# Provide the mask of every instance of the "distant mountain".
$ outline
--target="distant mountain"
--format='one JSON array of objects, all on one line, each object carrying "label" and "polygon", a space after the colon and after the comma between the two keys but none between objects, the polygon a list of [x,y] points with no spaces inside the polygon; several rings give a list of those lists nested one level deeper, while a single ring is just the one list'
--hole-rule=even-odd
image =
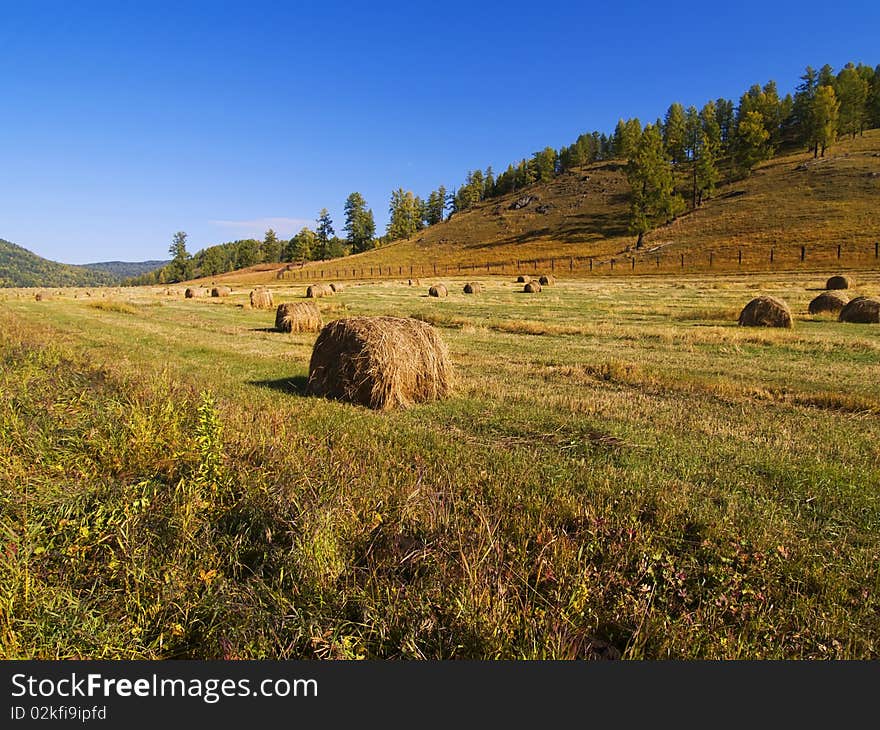
[{"label": "distant mountain", "polygon": [[167,265],[170,261],[153,260],[141,262],[128,262],[116,261],[93,263],[83,265],[84,268],[111,274],[119,280],[137,276],[153,271]]},{"label": "distant mountain", "polygon": [[22,247],[0,238],[0,287],[44,287],[115,285],[121,278],[105,271],[78,266],[58,263],[41,257]]}]

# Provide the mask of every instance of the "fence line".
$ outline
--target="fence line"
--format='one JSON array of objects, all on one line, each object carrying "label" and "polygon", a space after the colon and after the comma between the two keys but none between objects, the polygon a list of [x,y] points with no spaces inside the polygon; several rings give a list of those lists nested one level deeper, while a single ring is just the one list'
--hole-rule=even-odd
[{"label": "fence line", "polygon": [[575,256],[521,259],[465,264],[427,263],[390,266],[347,266],[343,259],[333,266],[298,268],[290,264],[277,272],[277,278],[286,281],[352,280],[410,278],[423,278],[429,276],[551,274],[562,277],[566,275],[580,277],[618,275],[622,276],[666,273],[753,272],[813,270],[838,265],[845,268],[880,268],[880,240],[871,244],[803,245],[768,246],[762,249],[725,246],[699,252],[676,252],[653,249],[634,251],[613,256]]}]

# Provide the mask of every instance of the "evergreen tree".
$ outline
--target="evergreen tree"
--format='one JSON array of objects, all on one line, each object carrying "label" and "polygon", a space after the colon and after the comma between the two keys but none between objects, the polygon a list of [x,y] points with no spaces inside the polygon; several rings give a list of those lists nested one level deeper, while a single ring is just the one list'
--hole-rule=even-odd
[{"label": "evergreen tree", "polygon": [[246,239],[237,242],[236,252],[234,260],[236,269],[240,269],[249,267],[259,263],[261,242],[254,239]]},{"label": "evergreen tree", "polygon": [[421,212],[417,207],[416,198],[411,191],[404,191],[401,187],[392,192],[389,208],[390,219],[386,229],[386,238],[391,241],[410,237],[416,232]]},{"label": "evergreen tree", "polygon": [[191,257],[186,248],[186,244],[187,234],[183,231],[179,231],[174,234],[172,243],[169,248],[169,254],[172,260],[168,267],[169,269],[169,281],[174,282],[188,280],[192,275]]},{"label": "evergreen tree", "polygon": [[326,208],[322,208],[316,221],[317,225],[316,231],[317,243],[316,255],[318,259],[326,259],[331,257],[329,247],[331,238],[335,236],[335,232],[333,227],[331,218]]},{"label": "evergreen tree", "polygon": [[632,188],[632,198],[630,214],[630,230],[638,235],[637,248],[642,247],[644,234],[660,223],[666,223],[675,217],[683,208],[683,202],[674,190],[672,170],[659,130],[654,125],[648,125],[642,133],[634,154],[627,166],[627,176]]},{"label": "evergreen tree", "polygon": [[317,237],[315,233],[307,227],[303,227],[295,236],[290,239],[285,256],[285,260],[291,262],[303,262],[313,260],[314,252],[317,247]]},{"label": "evergreen tree", "polygon": [[541,151],[533,154],[533,165],[536,179],[542,182],[549,182],[555,174],[556,170],[557,153],[553,148],[548,146]]},{"label": "evergreen tree", "polygon": [[674,164],[684,161],[685,157],[686,119],[683,106],[676,102],[671,105],[667,111],[663,126],[663,142]]},{"label": "evergreen tree", "polygon": [[837,136],[840,105],[833,88],[828,85],[818,87],[813,101],[812,116],[814,122],[813,137],[811,141],[815,157],[819,156],[819,148],[824,158],[826,148],[831,145]]},{"label": "evergreen tree", "polygon": [[281,244],[275,231],[271,228],[266,231],[260,253],[261,260],[265,262],[278,262],[281,258]]},{"label": "evergreen tree", "polygon": [[712,195],[719,178],[719,173],[716,162],[716,156],[719,144],[713,142],[705,130],[701,129],[699,133],[695,151],[695,156],[693,164],[693,208],[702,205],[703,199]]},{"label": "evergreen tree", "polygon": [[748,174],[758,162],[768,159],[772,153],[769,142],[770,134],[766,129],[762,115],[756,109],[746,112],[738,121],[735,145],[735,158],[739,167]]},{"label": "evergreen tree", "polygon": [[348,244],[353,252],[362,252],[372,248],[375,234],[375,223],[372,211],[366,208],[366,201],[359,192],[353,192],[347,198],[344,205],[345,222],[344,229],[346,231]]},{"label": "evergreen tree", "polygon": [[801,82],[796,89],[792,112],[795,137],[800,144],[812,146],[815,135],[815,121],[813,117],[813,104],[818,85],[818,74],[811,66],[807,66],[804,74],[800,77]]},{"label": "evergreen tree", "polygon": [[490,165],[485,172],[483,184],[483,199],[487,199],[495,195],[495,178],[493,169]]},{"label": "evergreen tree", "polygon": [[712,147],[714,154],[718,154],[722,146],[722,138],[721,129],[718,121],[717,108],[715,102],[709,101],[704,106],[700,113],[702,128],[708,140],[708,144]]},{"label": "evergreen tree", "polygon": [[719,128],[721,139],[722,149],[726,151],[729,150],[734,134],[734,106],[732,101],[722,98],[718,98],[715,103],[716,111],[716,119]]},{"label": "evergreen tree", "polygon": [[838,132],[841,136],[849,134],[854,138],[863,131],[866,125],[868,116],[867,104],[869,91],[869,84],[856,69],[853,64],[849,63],[841,70],[836,79],[833,87],[839,103],[839,119]]}]

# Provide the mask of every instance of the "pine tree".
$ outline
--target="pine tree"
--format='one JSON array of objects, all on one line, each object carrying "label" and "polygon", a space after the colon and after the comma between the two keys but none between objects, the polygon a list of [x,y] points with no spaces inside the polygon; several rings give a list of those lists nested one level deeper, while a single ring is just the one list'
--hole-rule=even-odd
[{"label": "pine tree", "polygon": [[300,232],[290,239],[285,256],[285,260],[291,262],[303,262],[312,260],[317,243],[317,237],[315,233],[307,227],[303,227]]},{"label": "pine tree", "polygon": [[278,262],[281,258],[281,244],[277,237],[276,232],[271,228],[266,231],[260,253],[260,257],[263,262]]},{"label": "pine tree", "polygon": [[676,102],[671,105],[667,111],[663,127],[663,142],[674,164],[684,161],[685,157],[686,119],[683,106]]},{"label": "pine tree", "polygon": [[819,148],[823,158],[826,149],[837,137],[840,104],[832,87],[827,85],[818,87],[813,101],[812,116],[814,122],[813,137],[811,141],[814,151],[814,157],[819,156]]},{"label": "pine tree", "polygon": [[317,225],[316,231],[317,243],[317,248],[315,252],[317,258],[323,260],[331,257],[329,248],[331,239],[336,235],[333,227],[331,218],[326,208],[322,208],[316,221]]},{"label": "pine tree", "polygon": [[386,237],[391,241],[411,237],[416,231],[421,213],[416,204],[416,198],[411,191],[404,191],[401,187],[392,192],[389,208],[390,218],[386,228]]},{"label": "pine tree", "polygon": [[186,248],[186,244],[187,234],[183,231],[179,231],[174,234],[172,243],[169,248],[169,254],[173,261],[168,265],[170,280],[174,282],[188,280],[191,276],[192,270],[191,257]]},{"label": "pine tree", "polygon": [[366,208],[366,201],[359,192],[353,192],[347,198],[344,205],[345,222],[344,229],[346,231],[348,244],[353,252],[360,252],[368,250],[373,247],[375,232],[375,223],[372,211]]},{"label": "pine tree", "polygon": [[839,103],[839,119],[838,132],[841,136],[849,134],[854,138],[863,131],[867,122],[867,105],[869,90],[869,84],[858,72],[851,62],[838,74],[833,87]]},{"label": "pine tree", "polygon": [[758,162],[768,159],[771,154],[770,141],[770,134],[766,129],[762,115],[757,110],[751,110],[742,115],[738,121],[735,144],[735,155],[736,161],[740,168],[748,174]]},{"label": "pine tree", "polygon": [[653,125],[648,125],[642,133],[634,154],[627,166],[627,176],[632,188],[632,198],[630,214],[630,230],[638,235],[637,248],[642,247],[644,234],[660,223],[666,223],[675,217],[683,208],[683,202],[675,192],[671,165],[666,153],[660,131]]}]

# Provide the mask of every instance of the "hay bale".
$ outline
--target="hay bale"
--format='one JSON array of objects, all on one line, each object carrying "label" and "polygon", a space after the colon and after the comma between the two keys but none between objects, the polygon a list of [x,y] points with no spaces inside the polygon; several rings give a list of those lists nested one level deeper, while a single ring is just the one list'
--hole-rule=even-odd
[{"label": "hay bale", "polygon": [[251,307],[255,309],[271,309],[274,305],[272,292],[268,288],[262,287],[258,287],[250,292],[250,296],[249,298]]},{"label": "hay bale", "polygon": [[448,290],[444,284],[438,284],[430,287],[428,293],[430,297],[448,297]]},{"label": "hay bale", "polygon": [[417,279],[413,279],[411,277],[408,281],[408,285],[411,286],[420,286],[420,280],[416,278]]},{"label": "hay bale", "polygon": [[345,289],[345,285],[337,283],[332,283],[328,285],[332,291],[332,292],[337,293],[343,292]]},{"label": "hay bale", "polygon": [[333,295],[334,291],[328,284],[313,284],[308,287],[306,293],[306,298],[319,298]]},{"label": "hay bale", "polygon": [[477,282],[470,282],[465,284],[463,291],[466,294],[478,294],[482,292],[482,285]]},{"label": "hay bale", "polygon": [[831,290],[841,290],[853,288],[855,283],[851,277],[844,275],[836,275],[829,278],[826,283],[826,289]]},{"label": "hay bale", "polygon": [[551,286],[555,284],[556,280],[552,275],[542,275],[539,279],[539,283],[543,286]]},{"label": "hay bale", "polygon": [[814,298],[807,307],[810,314],[830,313],[838,314],[849,301],[846,296],[833,291],[826,291]]},{"label": "hay bale", "polygon": [[205,288],[197,287],[188,287],[184,294],[185,298],[192,298],[203,297],[207,295],[207,291]]},{"label": "hay bale", "polygon": [[225,297],[231,295],[231,288],[227,286],[214,286],[211,291],[211,297]]},{"label": "hay bale", "polygon": [[278,331],[285,332],[309,332],[321,330],[323,323],[320,311],[315,303],[307,302],[297,302],[293,303],[281,303],[276,310],[276,319],[275,326]]},{"label": "hay bale", "polygon": [[451,368],[446,347],[435,328],[420,320],[387,316],[354,317],[335,320],[323,328],[315,344],[309,365],[308,393],[379,409],[408,406],[414,403],[434,400],[445,396],[451,391]]},{"label": "hay bale", "polygon": [[37,292],[35,295],[35,300],[38,301],[43,301],[47,299],[48,297],[42,292]]},{"label": "hay bale", "polygon": [[880,323],[880,298],[859,296],[847,303],[840,312],[839,317],[839,322],[860,323],[868,324],[875,323]]},{"label": "hay bale", "polygon": [[516,281],[516,283],[522,283],[526,284],[532,281],[532,278],[528,275],[519,275]]},{"label": "hay bale", "polygon": [[739,326],[789,327],[793,326],[789,307],[784,301],[770,296],[759,296],[750,301],[744,308],[739,317]]},{"label": "hay bale", "polygon": [[523,291],[527,293],[537,293],[542,291],[542,285],[537,281],[531,281],[525,284]]}]

